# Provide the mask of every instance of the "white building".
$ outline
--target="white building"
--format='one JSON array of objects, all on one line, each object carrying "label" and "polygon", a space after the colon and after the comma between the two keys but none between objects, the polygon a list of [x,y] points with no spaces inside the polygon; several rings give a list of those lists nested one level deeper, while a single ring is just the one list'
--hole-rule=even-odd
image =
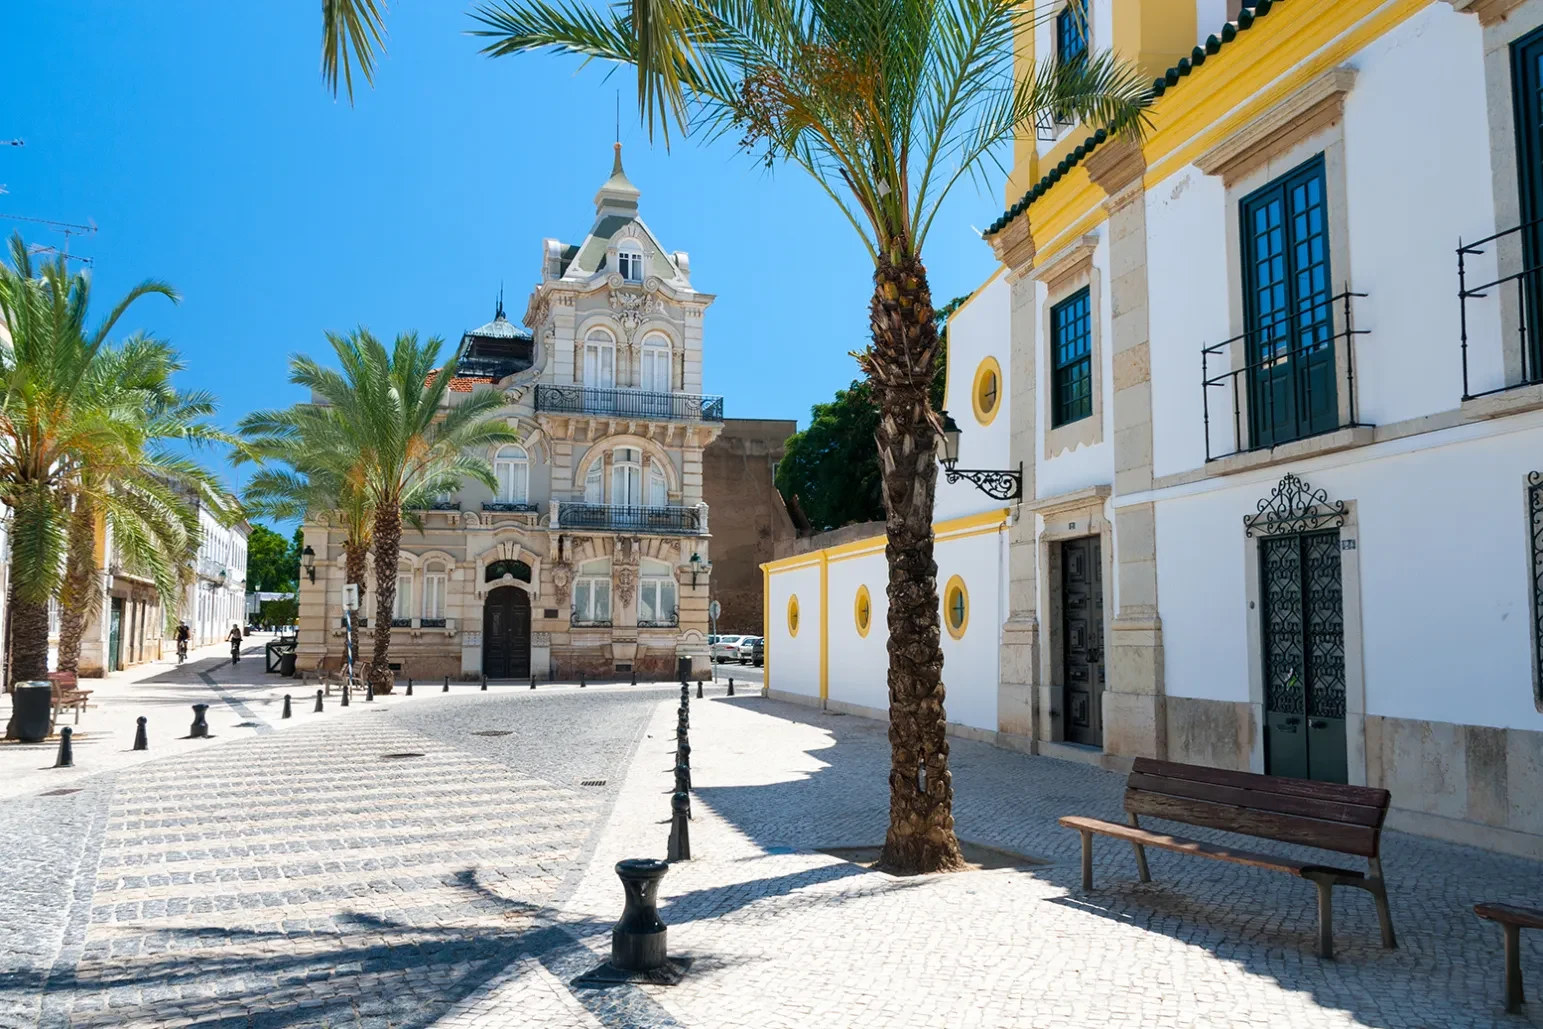
[{"label": "white building", "polygon": [[[241,626],[244,634],[247,621],[246,606],[247,550],[250,526],[244,522],[224,527],[207,506],[197,502],[202,539],[194,563],[192,580],[186,588],[178,617],[187,622],[191,631],[193,648],[226,640],[233,626]],[[168,643],[168,647],[174,654],[174,644]]]},{"label": "white building", "polygon": [[[687,253],[666,250],[640,216],[638,189],[625,177],[617,144],[611,176],[597,191],[592,225],[579,245],[544,240],[538,282],[530,294],[521,329],[505,317],[501,300],[493,321],[465,334],[466,349],[444,402],[449,406],[474,393],[495,390],[505,399],[504,417],[521,439],[485,454],[499,483],[495,492],[472,482],[422,514],[423,530],[405,529],[399,561],[391,654],[405,675],[430,678],[673,677],[707,672],[706,636],[711,567],[708,509],[702,494],[703,450],[723,428],[723,398],[702,396],[703,316],[715,297],[694,288]],[[299,666],[337,669],[343,664],[344,533],[325,514],[303,526],[317,574],[300,580]],[[377,569],[368,571],[362,618],[373,618]]]},{"label": "white building", "polygon": [[[989,352],[1008,351],[1009,412],[987,427],[959,417],[958,389],[979,370],[953,354],[948,400],[970,444],[1012,428],[992,467],[1024,468],[1024,500],[1009,510],[1006,600],[996,678],[957,675],[945,636],[949,719],[1045,754],[1122,768],[1139,755],[1389,788],[1392,827],[1543,857],[1543,446],[1542,263],[1543,173],[1543,0],[1115,0],[1091,0],[1085,25],[1064,4],[1040,2],[1020,42],[1046,61],[1111,47],[1160,81],[1143,143],[1112,141],[1094,127],[1048,123],[1018,145],[1007,210],[986,232],[1005,268],[967,312],[1002,311]],[[768,633],[774,690],[810,690],[809,642]],[[882,696],[882,642],[861,675]],[[952,575],[939,544],[940,585]]]}]

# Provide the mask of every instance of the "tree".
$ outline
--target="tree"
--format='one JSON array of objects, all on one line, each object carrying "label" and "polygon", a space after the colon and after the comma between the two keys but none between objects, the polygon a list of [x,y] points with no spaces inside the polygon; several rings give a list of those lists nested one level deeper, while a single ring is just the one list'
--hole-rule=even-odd
[{"label": "tree", "polygon": [[[11,509],[11,679],[34,680],[46,676],[48,653],[48,603],[60,586],[70,512],[65,487],[78,469],[109,468],[123,460],[136,435],[115,417],[122,409],[101,404],[99,361],[105,361],[104,342],[126,310],[141,297],[158,293],[175,301],[178,295],[166,284],[149,280],[132,289],[93,327],[87,327],[91,282],[88,274],[70,272],[63,257],[35,268],[19,234],[11,239],[11,264],[0,267],[0,319],[7,327],[11,342],[0,347],[0,499]],[[136,502],[132,497],[118,497],[125,504]]]},{"label": "tree", "polygon": [[370,528],[377,587],[373,650],[367,678],[376,693],[390,693],[393,683],[389,654],[404,507],[423,502],[428,496],[454,491],[469,477],[493,489],[497,485],[485,453],[498,444],[519,440],[500,415],[505,399],[496,391],[481,391],[449,402],[449,383],[462,354],[459,348],[442,368],[435,365],[443,342],[436,336],[422,343],[415,332],[398,334],[390,351],[362,327],[346,336],[327,334],[341,369],[330,369],[301,354],[291,358],[291,381],[322,401],[249,416],[241,428],[254,439],[254,453],[274,453],[303,439],[315,447],[288,463],[310,482],[326,479],[353,492],[362,512],[366,505],[373,513]]},{"label": "tree", "polygon": [[297,588],[300,571],[299,555],[286,538],[262,524],[253,524],[248,539],[248,566],[247,577],[250,589],[255,592],[292,592]]},{"label": "tree", "polygon": [[69,456],[60,485],[61,500],[69,510],[65,571],[59,594],[60,624],[57,667],[62,671],[77,672],[83,634],[91,612],[100,606],[102,582],[96,560],[95,534],[100,520],[111,532],[115,555],[128,571],[153,579],[167,620],[175,618],[189,557],[196,553],[201,533],[196,500],[207,504],[222,522],[235,518],[235,507],[212,476],[173,447],[229,441],[227,436],[208,421],[217,407],[212,396],[202,391],[181,392],[172,387],[172,376],[184,367],[174,349],[165,342],[137,333],[119,345],[104,345],[81,383],[76,403],[102,412],[116,432],[116,444]]},{"label": "tree", "polygon": [[641,116],[649,127],[690,129],[707,139],[728,135],[768,165],[787,161],[807,171],[858,234],[874,265],[870,345],[859,357],[879,407],[877,438],[887,530],[891,791],[890,822],[880,863],[900,873],[942,870],[962,863],[953,826],[932,528],[939,421],[927,396],[936,365],[937,333],[922,248],[946,196],[963,175],[981,175],[1007,142],[1053,112],[1103,126],[1098,133],[1140,133],[1150,95],[1139,73],[1108,54],[1049,64],[1015,82],[1012,69],[1016,34],[1033,12],[1014,0],[633,0],[629,6],[596,9],[565,0],[502,0],[476,9],[491,57],[547,49],[635,67]]},{"label": "tree", "polygon": [[822,531],[858,522],[873,521],[884,518],[879,463],[873,446],[880,415],[869,383],[859,380],[835,394],[834,400],[812,406],[809,427],[788,438],[775,483],[785,497],[795,499],[814,529]]}]

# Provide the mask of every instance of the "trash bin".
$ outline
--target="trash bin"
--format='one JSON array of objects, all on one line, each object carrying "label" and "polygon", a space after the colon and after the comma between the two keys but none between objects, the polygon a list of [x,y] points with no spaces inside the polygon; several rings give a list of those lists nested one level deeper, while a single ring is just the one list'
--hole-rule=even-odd
[{"label": "trash bin", "polygon": [[52,685],[48,680],[38,681],[19,681],[15,684],[12,702],[17,735],[22,741],[33,742],[45,739],[50,729],[52,709]]},{"label": "trash bin", "polygon": [[292,650],[280,655],[279,660],[279,673],[283,676],[290,677],[294,677],[296,673],[296,652]]}]

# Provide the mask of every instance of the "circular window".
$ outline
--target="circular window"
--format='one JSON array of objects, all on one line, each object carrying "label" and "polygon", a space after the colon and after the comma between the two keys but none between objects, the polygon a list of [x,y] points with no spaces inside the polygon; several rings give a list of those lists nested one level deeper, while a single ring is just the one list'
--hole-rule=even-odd
[{"label": "circular window", "polygon": [[961,639],[967,627],[969,612],[969,598],[964,582],[960,576],[955,575],[949,579],[944,591],[943,613],[945,625],[950,635],[955,639]]},{"label": "circular window", "polygon": [[981,425],[987,425],[992,422],[999,408],[1003,384],[1000,366],[994,358],[988,356],[980,363],[975,376],[972,392],[972,402],[976,419]]},{"label": "circular window", "polygon": [[787,623],[789,635],[794,637],[798,634],[800,612],[798,599],[796,595],[792,595],[789,599],[787,607]]},{"label": "circular window", "polygon": [[857,589],[854,605],[854,618],[858,635],[865,638],[868,634],[871,624],[871,598],[870,593],[866,585],[862,585]]}]

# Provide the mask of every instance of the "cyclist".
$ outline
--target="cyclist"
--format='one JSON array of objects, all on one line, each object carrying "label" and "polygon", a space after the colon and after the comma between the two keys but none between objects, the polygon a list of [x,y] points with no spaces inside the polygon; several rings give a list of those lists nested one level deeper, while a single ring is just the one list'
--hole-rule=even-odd
[{"label": "cyclist", "polygon": [[231,631],[227,638],[231,645],[231,660],[232,664],[238,663],[240,658],[240,648],[243,637],[239,625],[233,624]]},{"label": "cyclist", "polygon": [[178,664],[184,663],[187,657],[190,638],[190,629],[186,622],[179,622],[175,635]]}]

